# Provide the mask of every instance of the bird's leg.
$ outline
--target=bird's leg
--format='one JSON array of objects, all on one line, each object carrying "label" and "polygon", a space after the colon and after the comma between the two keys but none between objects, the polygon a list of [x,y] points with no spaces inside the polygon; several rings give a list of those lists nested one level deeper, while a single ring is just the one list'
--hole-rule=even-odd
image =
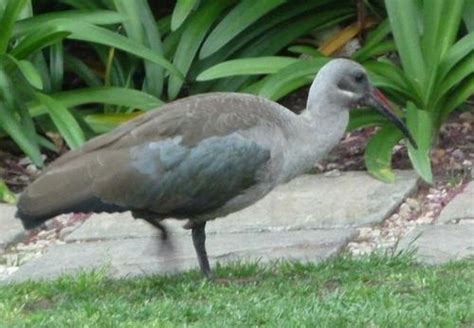
[{"label": "bird's leg", "polygon": [[161,224],[160,219],[157,219],[156,214],[150,212],[138,210],[134,210],[133,212],[132,210],[132,216],[136,219],[142,219],[154,226],[156,228],[160,230],[161,235],[161,239],[164,243],[169,241],[169,236],[168,231],[165,226]]},{"label": "bird's leg", "polygon": [[152,225],[156,228],[160,230],[162,240],[164,241],[168,240],[169,236],[168,232],[165,226],[158,221],[158,220],[150,218],[143,218],[143,220],[144,220]]},{"label": "bird's leg", "polygon": [[203,273],[207,279],[212,279],[212,273],[210,267],[208,258],[205,246],[206,235],[205,234],[205,228],[206,222],[196,224],[192,226],[192,237],[195,250],[197,255],[200,268]]}]

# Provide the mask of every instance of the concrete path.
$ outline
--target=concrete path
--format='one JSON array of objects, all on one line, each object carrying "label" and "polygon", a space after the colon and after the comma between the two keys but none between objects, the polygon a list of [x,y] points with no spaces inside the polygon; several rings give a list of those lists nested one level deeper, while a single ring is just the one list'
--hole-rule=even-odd
[{"label": "concrete path", "polygon": [[[417,177],[412,171],[399,171],[396,184],[386,184],[372,178],[364,172],[347,172],[335,177],[319,175],[308,175],[297,178],[288,184],[280,187],[259,202],[249,208],[209,223],[207,229],[208,234],[207,245],[211,263],[248,259],[266,261],[281,258],[311,261],[319,261],[339,252],[357,233],[356,227],[380,223],[417,187]],[[189,232],[181,228],[183,222],[172,220],[165,221],[172,233],[173,251],[161,248],[156,230],[142,220],[134,220],[129,213],[119,214],[101,214],[93,216],[65,238],[66,244],[51,246],[45,254],[23,265],[10,277],[10,281],[20,281],[28,279],[53,278],[64,273],[74,274],[78,271],[105,268],[111,277],[124,277],[145,274],[174,272],[198,267]]]},{"label": "concrete path", "polygon": [[[267,261],[281,258],[308,261],[319,261],[337,253],[352,239],[357,235],[357,227],[379,224],[392,213],[403,200],[417,188],[417,176],[411,171],[399,171],[397,182],[393,184],[382,183],[361,172],[345,172],[336,177],[317,175],[306,175],[278,188],[259,202],[249,208],[209,223],[207,245],[211,263],[241,260],[254,260]],[[126,277],[146,274],[169,273],[196,268],[197,263],[189,232],[181,228],[183,222],[172,220],[165,221],[171,232],[173,244],[173,251],[160,244],[156,230],[142,220],[134,220],[129,213],[94,215],[75,230],[63,238],[65,244],[52,246],[41,256],[26,263],[10,276],[9,281],[21,281],[29,279],[48,279],[64,274],[73,274],[84,270],[105,269],[110,277]],[[424,263],[441,263],[474,255],[474,181],[445,207],[435,224],[419,226],[400,241],[399,249],[418,249],[417,258]],[[0,244],[3,248],[22,239],[24,233],[18,220],[13,218],[14,207],[0,204]]]},{"label": "concrete path", "polygon": [[6,204],[0,203],[0,253],[6,249],[6,247],[16,242],[21,240],[25,236],[25,232],[20,221],[14,218],[14,215],[16,211],[16,207]]},{"label": "concrete path", "polygon": [[466,187],[462,193],[458,195],[443,209],[434,225],[424,225],[418,227],[402,239],[399,244],[399,250],[413,249],[417,251],[417,257],[420,262],[431,264],[437,264],[468,257],[474,256],[474,181],[471,181]]}]

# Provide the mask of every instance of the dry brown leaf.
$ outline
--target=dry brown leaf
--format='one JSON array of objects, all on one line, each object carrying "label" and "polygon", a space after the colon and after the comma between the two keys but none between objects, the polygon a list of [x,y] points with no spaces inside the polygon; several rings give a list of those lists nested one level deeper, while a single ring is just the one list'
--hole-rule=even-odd
[{"label": "dry brown leaf", "polygon": [[368,28],[374,25],[377,21],[372,17],[368,17],[365,21],[365,25],[363,29],[357,21],[341,30],[322,44],[319,49],[324,55],[329,56],[333,54],[342,48],[364,29]]}]

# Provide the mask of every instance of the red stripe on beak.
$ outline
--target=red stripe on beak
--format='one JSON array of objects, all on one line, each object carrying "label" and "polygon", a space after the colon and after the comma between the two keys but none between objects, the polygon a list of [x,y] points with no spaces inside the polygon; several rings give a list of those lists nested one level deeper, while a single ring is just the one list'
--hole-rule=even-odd
[{"label": "red stripe on beak", "polygon": [[373,88],[373,94],[375,98],[376,98],[382,103],[389,109],[392,109],[392,107],[389,101],[388,100],[381,91],[376,88]]}]

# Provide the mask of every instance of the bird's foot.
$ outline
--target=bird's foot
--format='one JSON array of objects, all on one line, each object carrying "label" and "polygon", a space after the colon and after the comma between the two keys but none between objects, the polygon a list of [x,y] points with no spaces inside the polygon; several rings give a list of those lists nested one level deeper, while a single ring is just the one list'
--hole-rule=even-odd
[{"label": "bird's foot", "polygon": [[212,280],[213,277],[208,258],[205,246],[206,235],[205,234],[205,229],[206,221],[196,224],[192,228],[192,237],[195,250],[198,258],[198,262],[202,273],[208,280]]}]

